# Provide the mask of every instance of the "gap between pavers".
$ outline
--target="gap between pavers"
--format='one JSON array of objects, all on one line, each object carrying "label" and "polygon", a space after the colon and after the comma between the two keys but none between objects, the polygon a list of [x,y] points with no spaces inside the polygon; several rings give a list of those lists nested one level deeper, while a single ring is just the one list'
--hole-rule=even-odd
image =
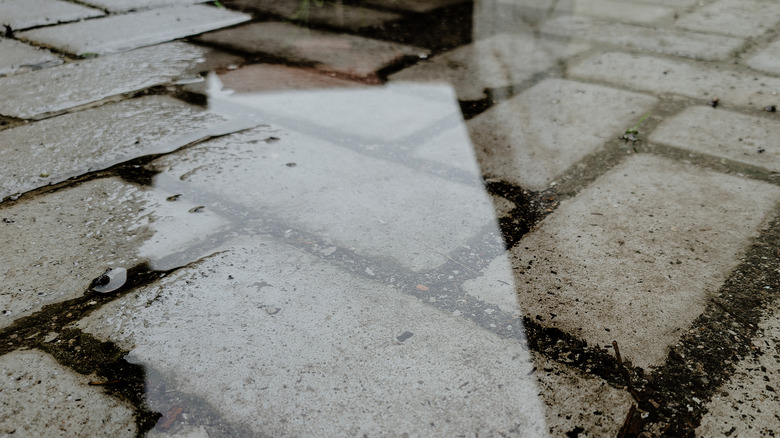
[{"label": "gap between pavers", "polygon": [[41,26],[86,19],[105,15],[102,11],[69,2],[56,0],[0,0],[0,25],[8,25],[15,31],[37,26]]},{"label": "gap between pavers", "polygon": [[113,397],[106,394],[101,387],[89,386],[90,378],[76,373],[60,365],[49,355],[37,350],[13,352],[0,356],[0,435],[5,437],[16,436],[39,437],[70,436],[87,436],[136,437],[137,431],[132,408],[123,404]]},{"label": "gap between pavers", "polygon": [[16,33],[18,38],[53,47],[77,56],[100,55],[126,51],[169,41],[241,23],[252,19],[249,15],[202,5],[165,7],[164,8],[107,17]]},{"label": "gap between pavers", "polygon": [[661,143],[683,149],[711,155],[752,165],[776,172],[780,171],[780,147],[777,143],[777,138],[780,138],[780,121],[746,115],[708,107],[697,107],[688,108],[671,118],[664,120],[651,134],[648,141]]},{"label": "gap between pavers", "polygon": [[[780,76],[780,40],[776,40],[745,61],[745,64],[757,70]],[[774,97],[778,104],[780,104],[780,97],[775,92]]]},{"label": "gap between pavers", "polygon": [[227,244],[222,252],[103,307],[79,324],[88,332],[131,349],[130,360],[163,370],[173,377],[168,386],[203,398],[233,421],[249,425],[253,430],[275,436],[327,435],[334,436],[392,433],[434,436],[475,435],[546,436],[545,421],[529,355],[516,340],[500,338],[468,322],[422,304],[419,300],[367,279],[357,277],[282,242],[256,235]]},{"label": "gap between pavers", "polygon": [[312,23],[324,25],[331,27],[353,31],[368,27],[380,27],[391,21],[402,19],[401,15],[395,13],[346,4],[339,2],[303,3],[298,0],[232,0],[227,3],[232,7],[242,10],[276,15],[291,20],[296,20],[308,24]]},{"label": "gap between pavers", "polygon": [[92,279],[102,274],[109,267],[129,268],[147,260],[154,260],[194,245],[225,224],[226,220],[210,211],[195,214],[187,212],[197,205],[187,198],[172,203],[164,199],[173,194],[162,192],[146,192],[116,179],[99,179],[10,206],[0,206],[0,245],[4,250],[0,255],[0,276],[4,277],[0,296],[0,327],[6,327],[16,319],[41,309],[44,305],[79,297],[88,289]]},{"label": "gap between pavers", "polygon": [[543,220],[539,227],[520,241],[511,251],[521,313],[545,325],[558,328],[593,345],[608,345],[617,340],[624,357],[641,367],[660,365],[666,356],[667,347],[678,339],[680,333],[703,311],[709,297],[716,293],[780,198],[780,187],[688,166],[650,155],[635,155],[594,182],[574,198],[563,202],[555,212]]},{"label": "gap between pavers", "polygon": [[390,81],[443,82],[451,84],[457,91],[460,100],[478,100],[486,97],[485,89],[517,85],[539,73],[553,67],[559,61],[582,52],[588,48],[587,44],[575,43],[565,43],[540,39],[528,33],[518,34],[505,33],[486,38],[418,63],[389,77]]},{"label": "gap between pavers", "polygon": [[136,91],[149,87],[167,83],[183,76],[196,76],[195,67],[204,61],[207,50],[193,45],[177,42],[145,48],[119,54],[74,62],[28,73],[0,78],[0,114],[25,119],[39,119],[58,114],[72,108],[96,102],[106,98]]},{"label": "gap between pavers", "polygon": [[589,154],[594,153],[610,139],[615,138],[633,125],[657,103],[657,99],[650,96],[588,84],[550,78],[540,83],[507,101],[498,104],[471,120],[467,124],[473,140],[483,173],[487,176],[510,182],[532,190],[544,190],[570,167]]},{"label": "gap between pavers", "polygon": [[777,436],[780,430],[780,361],[780,309],[776,304],[767,313],[766,318],[759,323],[758,335],[753,341],[752,354],[736,364],[736,371],[728,381],[716,391],[712,398],[707,404],[707,411],[696,431],[696,437],[710,437]]},{"label": "gap between pavers", "polygon": [[723,103],[761,108],[778,100],[776,93],[780,93],[780,78],[758,75],[687,61],[675,60],[616,52],[608,52],[583,61],[569,70],[569,77],[573,79],[587,79],[605,81],[618,85],[644,91],[649,91],[659,95],[670,93],[706,100],[717,98]]},{"label": "gap between pavers", "polygon": [[605,44],[625,46],[630,49],[637,49],[703,60],[723,60],[734,54],[745,43],[744,39],[723,36],[698,33],[675,29],[655,28],[619,23],[611,23],[592,18],[579,16],[562,16],[544,23],[539,29],[544,33],[562,37],[590,40]]}]

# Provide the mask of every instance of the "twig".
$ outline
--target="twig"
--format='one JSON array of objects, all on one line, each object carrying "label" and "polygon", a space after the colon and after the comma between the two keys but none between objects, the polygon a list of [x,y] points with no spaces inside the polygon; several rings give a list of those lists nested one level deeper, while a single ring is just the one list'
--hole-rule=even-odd
[{"label": "twig", "polygon": [[631,430],[633,425],[633,418],[636,412],[636,406],[633,402],[627,414],[623,424],[621,428],[618,433],[618,438],[625,438]]},{"label": "twig", "polygon": [[639,398],[633,387],[628,370],[624,366],[617,342],[613,340],[612,344],[615,351],[616,360],[617,360],[619,368],[625,379],[628,390],[637,403],[640,402]]}]

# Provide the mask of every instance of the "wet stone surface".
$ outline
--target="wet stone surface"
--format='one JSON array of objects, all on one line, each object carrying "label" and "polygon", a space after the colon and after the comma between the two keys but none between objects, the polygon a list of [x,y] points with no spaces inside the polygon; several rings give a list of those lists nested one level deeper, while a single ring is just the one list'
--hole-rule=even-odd
[{"label": "wet stone surface", "polygon": [[1,0],[0,5],[0,25],[9,26],[13,30],[22,30],[30,27],[75,21],[105,15],[101,10],[85,7],[74,3],[58,0]]},{"label": "wet stone surface", "polygon": [[47,50],[39,49],[17,41],[4,38],[0,38],[0,75],[7,75],[21,70],[39,66],[51,66],[59,64],[63,61]]}]

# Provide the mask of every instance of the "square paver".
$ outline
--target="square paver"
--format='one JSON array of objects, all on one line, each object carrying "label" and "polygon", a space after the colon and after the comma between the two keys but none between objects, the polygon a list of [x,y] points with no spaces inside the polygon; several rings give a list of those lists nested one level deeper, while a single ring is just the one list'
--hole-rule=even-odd
[{"label": "square paver", "polygon": [[249,20],[250,15],[199,5],[192,5],[157,9],[80,22],[17,33],[17,37],[40,44],[44,44],[78,56],[93,54],[100,55],[130,50],[177,39],[237,24]]},{"label": "square paver", "polygon": [[207,49],[183,43],[171,43],[108,56],[69,63],[37,71],[0,78],[0,114],[25,119],[40,119],[63,112],[68,109],[99,101],[108,97],[140,90],[149,87],[166,83],[182,76],[196,74],[191,70],[201,62]]},{"label": "square paver", "polygon": [[62,60],[47,50],[34,47],[15,40],[0,38],[0,75],[4,75],[13,73],[21,69],[30,68],[36,68],[56,65],[62,63]]},{"label": "square paver", "polygon": [[427,55],[428,51],[424,49],[351,35],[333,33],[308,29],[287,23],[265,22],[246,25],[226,30],[209,33],[198,38],[201,41],[248,53],[267,54],[283,58],[289,61],[315,63],[321,69],[359,78],[375,78],[377,72],[409,56]]},{"label": "square paver", "polygon": [[684,165],[651,155],[634,155],[625,162],[598,179],[574,198],[565,202],[511,250],[519,303],[524,314],[548,326],[559,328],[592,344],[609,345],[616,340],[625,358],[642,367],[662,364],[668,348],[704,309],[709,297],[715,294],[780,199],[780,187]]},{"label": "square paver", "polygon": [[478,100],[485,97],[484,89],[516,85],[556,65],[558,61],[586,50],[589,46],[582,44],[570,44],[544,40],[529,34],[499,34],[456,49],[417,64],[390,76],[391,81],[406,81],[444,82],[454,85],[461,100]]},{"label": "square paver", "polygon": [[552,79],[544,81],[505,102],[499,104],[469,121],[468,125],[483,172],[487,176],[501,179],[534,190],[546,189],[553,181],[575,163],[598,150],[610,139],[615,138],[635,123],[656,104],[657,98],[635,93],[565,80]]},{"label": "square paver", "polygon": [[71,2],[55,0],[0,0],[0,25],[8,25],[14,30],[21,30],[32,27],[75,21],[105,15],[102,11],[82,6]]},{"label": "square paver", "polygon": [[775,139],[780,138],[780,121],[745,115],[708,107],[690,107],[674,117],[663,122],[649,137],[651,142],[657,142],[688,150],[704,153],[764,168],[776,172],[780,171],[780,147]]}]

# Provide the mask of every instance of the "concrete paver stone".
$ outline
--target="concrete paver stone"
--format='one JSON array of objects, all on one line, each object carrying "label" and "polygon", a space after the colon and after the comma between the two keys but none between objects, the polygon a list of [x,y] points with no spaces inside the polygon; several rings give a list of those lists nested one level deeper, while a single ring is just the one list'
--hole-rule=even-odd
[{"label": "concrete paver stone", "polygon": [[775,139],[780,138],[780,121],[745,115],[708,107],[688,107],[675,117],[666,120],[652,132],[649,138],[651,142],[657,142],[688,150],[704,153],[764,168],[776,172],[780,171],[780,147]]},{"label": "concrete paver stone", "polygon": [[707,412],[696,432],[697,437],[760,436],[776,436],[780,430],[780,395],[777,391],[780,380],[780,369],[778,369],[778,358],[780,358],[780,309],[774,306],[771,313],[759,324],[759,337],[753,340],[753,349],[755,353],[739,362],[735,373],[728,382],[721,387],[707,405]]},{"label": "concrete paver stone", "polygon": [[129,159],[154,153],[169,152],[207,135],[226,121],[224,117],[205,111],[168,97],[150,96],[59,116],[0,132],[0,193],[0,199],[11,194],[20,193],[51,183],[61,182],[68,178],[108,167]]},{"label": "concrete paver stone", "polygon": [[697,64],[689,61],[678,61],[647,56],[642,56],[616,52],[609,52],[586,60],[569,69],[570,78],[584,78],[605,81],[643,91],[651,91],[657,94],[673,93],[694,98],[711,100],[717,98],[724,103],[745,106],[755,106],[762,108],[769,103],[777,101],[776,93],[780,93],[780,78],[754,75],[750,80],[745,80],[744,74],[736,71],[730,71],[717,67]]},{"label": "concrete paver stone", "polygon": [[244,52],[270,54],[294,62],[306,62],[317,63],[317,68],[359,78],[374,78],[378,71],[399,61],[404,57],[427,55],[428,50],[395,43],[377,40],[346,34],[340,34],[308,29],[287,23],[269,22],[261,22],[209,33],[197,38],[202,42],[219,45]]},{"label": "concrete paver stone", "polygon": [[0,25],[8,25],[14,30],[21,30],[32,27],[73,21],[106,15],[101,11],[66,1],[52,0],[0,0]]},{"label": "concrete paver stone", "polygon": [[379,26],[390,21],[400,19],[401,15],[394,13],[345,4],[339,2],[303,3],[298,0],[232,0],[229,4],[242,10],[274,14],[285,18],[298,20],[307,23],[314,23],[327,25],[333,27],[355,31],[362,28]]},{"label": "concrete paver stone", "polygon": [[34,47],[15,40],[8,39],[0,37],[0,75],[10,74],[26,67],[43,67],[56,65],[62,63],[62,60],[47,50]]},{"label": "concrete paver stone", "polygon": [[340,79],[306,69],[270,64],[252,64],[230,71],[219,76],[225,88],[233,90],[238,93],[255,92],[270,92],[277,91],[352,87],[362,85],[356,82]]},{"label": "concrete paver stone", "polygon": [[599,149],[606,141],[623,133],[627,127],[631,126],[656,104],[657,99],[649,96],[604,87],[550,78],[505,102],[500,103],[468,122],[469,127],[483,173],[490,177],[499,178],[533,190],[545,189],[561,174],[576,162]]},{"label": "concrete paver stone", "polygon": [[546,436],[542,409],[533,375],[531,357],[516,340],[499,338],[465,320],[448,315],[388,287],[353,275],[278,241],[258,236],[226,244],[225,251],[101,308],[80,324],[87,332],[130,348],[132,361],[168,371],[173,380],[165,385],[203,398],[227,416],[270,436],[371,436],[380,434],[442,436],[469,435]]},{"label": "concrete paver stone", "polygon": [[60,365],[51,357],[40,351],[31,350],[13,352],[0,356],[0,436],[6,437],[17,436],[41,437],[92,436],[135,437],[137,433],[132,409],[106,394],[102,388],[88,385],[89,377],[78,374]]},{"label": "concrete paver stone", "polygon": [[249,15],[201,5],[191,5],[156,9],[122,15],[114,15],[103,18],[51,27],[36,29],[15,34],[19,38],[50,46],[75,55],[96,54],[102,55],[130,50],[177,39],[240,23],[251,19]]},{"label": "concrete paver stone", "polygon": [[609,345],[616,340],[625,358],[640,366],[660,365],[666,355],[666,349],[704,309],[708,298],[717,291],[738,259],[780,198],[780,188],[766,183],[752,181],[680,164],[650,155],[635,155],[597,180],[573,199],[563,202],[555,212],[543,220],[540,227],[522,239],[511,251],[521,310],[528,316],[582,338],[590,344]]},{"label": "concrete paver stone", "polygon": [[252,131],[203,143],[180,153],[169,155],[152,164],[163,173],[157,177],[158,184],[184,182],[181,191],[196,191],[208,193],[236,202],[255,214],[268,214],[286,224],[317,234],[333,244],[356,250],[359,254],[392,259],[400,265],[417,271],[435,268],[448,260],[441,254],[447,254],[472,238],[475,231],[494,222],[494,213],[489,199],[477,182],[472,186],[442,180],[387,161],[367,157],[335,145],[325,139],[308,136],[292,131],[277,130],[273,135],[275,140],[271,141],[266,131]]},{"label": "concrete paver stone", "polygon": [[597,17],[625,22],[648,24],[672,18],[674,14],[674,9],[665,6],[616,0],[565,0],[554,3],[556,7],[555,12],[559,14],[584,15]]},{"label": "concrete paver stone", "polygon": [[57,114],[78,106],[96,102],[108,97],[141,90],[145,88],[166,83],[183,76],[194,76],[193,68],[203,61],[206,49],[184,43],[170,43],[114,55],[70,63],[24,74],[0,78],[0,114],[25,119],[38,119]]},{"label": "concrete paver stone", "polygon": [[780,75],[780,40],[776,40],[745,61],[745,64],[755,69],[776,75]]},{"label": "concrete paver stone", "polygon": [[745,37],[758,37],[770,30],[776,29],[780,23],[780,3],[757,0],[718,0],[699,9],[689,14],[681,16],[676,22],[677,26],[687,29],[711,33],[719,33],[732,36]]},{"label": "concrete paver stone", "polygon": [[485,97],[484,89],[516,85],[553,66],[560,60],[586,50],[588,46],[584,44],[569,44],[542,40],[529,34],[499,34],[456,49],[410,67],[390,76],[389,79],[395,81],[400,80],[450,83],[456,88],[459,98],[463,100],[478,100]]},{"label": "concrete paver stone", "polygon": [[208,2],[208,0],[82,0],[82,3],[106,10],[112,13],[121,13],[131,11],[138,11],[148,9],[159,8],[169,6],[182,6]]},{"label": "concrete paver stone", "polygon": [[722,60],[730,56],[744,44],[744,40],[730,37],[697,33],[687,31],[670,29],[653,29],[641,26],[618,23],[610,23],[586,17],[576,16],[563,16],[546,22],[541,28],[542,32],[563,37],[591,40],[607,44],[612,44],[666,54],[706,60]]},{"label": "concrete paver stone", "polygon": [[212,212],[206,211],[196,214],[187,213],[196,205],[187,199],[171,202],[164,200],[173,193],[159,192],[146,192],[115,179],[99,179],[8,207],[0,206],[0,215],[4,220],[0,224],[0,247],[10,249],[0,253],[0,276],[4,279],[0,293],[0,327],[5,327],[18,317],[28,315],[45,305],[81,296],[89,287],[91,280],[104,272],[107,267],[131,267],[145,260],[162,258],[196,243],[224,224],[224,220]]}]

